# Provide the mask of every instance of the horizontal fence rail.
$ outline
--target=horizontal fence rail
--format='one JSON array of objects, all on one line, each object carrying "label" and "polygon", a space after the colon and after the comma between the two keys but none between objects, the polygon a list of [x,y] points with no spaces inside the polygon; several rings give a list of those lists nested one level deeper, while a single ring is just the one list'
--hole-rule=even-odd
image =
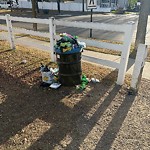
[{"label": "horizontal fence rail", "polygon": [[[127,65],[131,43],[133,32],[135,28],[135,24],[132,22],[125,24],[118,25],[114,24],[96,23],[90,22],[72,21],[60,20],[56,20],[53,18],[45,19],[33,18],[17,17],[13,17],[9,15],[5,15],[7,16],[0,16],[1,21],[2,20],[6,20],[7,24],[7,27],[5,26],[0,25],[0,30],[7,30],[9,34],[10,43],[14,48],[13,33],[13,32],[17,33],[28,34],[36,36],[45,37],[50,39],[50,45],[49,49],[51,54],[51,60],[55,62],[54,47],[56,40],[60,39],[60,35],[56,34],[56,30],[57,26],[63,26],[79,28],[90,29],[103,30],[113,32],[120,32],[124,33],[124,39],[123,43],[119,44],[109,43],[92,39],[79,38],[79,40],[84,42],[87,44],[85,45],[101,48],[118,51],[121,52],[121,56],[120,63],[117,63],[112,61],[95,58],[95,61],[100,63],[100,64],[115,68],[119,70],[118,73],[117,84],[122,85],[124,82]],[[11,21],[23,22],[32,23],[46,24],[49,25],[49,33],[45,32],[34,31],[21,28],[16,28],[12,27]],[[86,60],[90,60],[90,56],[84,56],[85,61]],[[47,50],[46,46],[37,46],[46,50]],[[31,42],[30,45],[32,45]]]},{"label": "horizontal fence rail", "polygon": [[79,38],[79,40],[84,42],[87,43],[88,46],[91,46],[101,48],[106,48],[110,50],[122,51],[122,50],[124,46],[120,44],[115,44],[103,42],[89,39]]},{"label": "horizontal fence rail", "polygon": [[110,61],[109,60],[99,59],[101,58],[96,58],[92,59],[94,58],[90,56],[83,55],[83,57],[85,61],[89,61],[94,63],[99,64],[110,67],[114,68],[119,69],[119,63]]},{"label": "horizontal fence rail", "polygon": [[0,16],[0,19],[5,20],[6,20],[6,16]]},{"label": "horizontal fence rail", "polygon": [[45,24],[49,24],[49,19],[45,19],[33,18],[17,17],[14,17],[10,16],[10,20],[15,21],[21,22],[34,23]]},{"label": "horizontal fence rail", "polygon": [[23,28],[21,29],[17,28],[13,28],[13,31],[17,33],[27,34],[35,36],[46,37],[44,38],[49,38],[49,33],[36,31],[24,29]]}]

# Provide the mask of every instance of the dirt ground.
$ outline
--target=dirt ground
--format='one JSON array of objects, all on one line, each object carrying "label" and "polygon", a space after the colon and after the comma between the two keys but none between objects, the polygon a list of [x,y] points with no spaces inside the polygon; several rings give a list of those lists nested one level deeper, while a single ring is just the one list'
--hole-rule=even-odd
[{"label": "dirt ground", "polygon": [[[83,72],[88,78],[95,77],[100,80],[100,83],[89,83],[84,91],[79,91],[74,87],[68,87],[62,86],[56,90],[53,89],[40,87],[41,77],[39,70],[40,63],[48,64],[52,67],[57,67],[56,64],[50,62],[48,53],[19,46],[17,46],[17,50],[11,50],[6,42],[0,40],[0,149],[3,150],[81,150],[150,150],[150,108],[150,81],[145,79],[142,80],[142,81],[138,95],[132,95],[128,94],[130,77],[126,77],[126,83],[122,86],[117,86],[115,83],[117,75],[117,71],[113,71],[105,68],[82,62],[82,68]],[[27,60],[27,63],[21,64],[22,60]]]}]

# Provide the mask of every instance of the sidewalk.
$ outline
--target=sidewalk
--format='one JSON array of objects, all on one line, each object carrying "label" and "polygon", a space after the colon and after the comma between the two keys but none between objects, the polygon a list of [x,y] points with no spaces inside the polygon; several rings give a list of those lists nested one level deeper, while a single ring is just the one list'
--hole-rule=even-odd
[{"label": "sidewalk", "polygon": [[[90,51],[84,50],[84,53],[83,51],[82,57],[83,61],[89,62],[94,64],[102,66],[100,63],[99,59],[108,60],[113,61],[119,63],[120,59],[120,56],[110,55],[111,54],[106,54]],[[50,51],[49,45],[51,44],[48,42],[38,40],[29,38],[30,37],[16,37],[15,42],[17,44],[23,45],[25,46],[34,48],[46,51]],[[150,66],[150,62],[146,62],[144,68],[142,77],[147,79],[150,80],[150,72],[149,74]],[[134,66],[134,59],[129,58],[127,70],[127,74],[132,74]],[[0,40],[8,40],[8,38],[7,33],[1,32],[0,33]],[[107,67],[106,65],[105,67]],[[109,66],[108,68],[110,68]]]}]

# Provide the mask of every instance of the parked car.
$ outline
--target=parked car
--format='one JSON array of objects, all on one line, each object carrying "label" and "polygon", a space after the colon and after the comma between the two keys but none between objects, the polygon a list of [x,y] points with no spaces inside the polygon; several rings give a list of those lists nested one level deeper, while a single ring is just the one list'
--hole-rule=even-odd
[{"label": "parked car", "polygon": [[13,2],[12,7],[13,8],[19,8],[19,5],[17,3]]},{"label": "parked car", "polygon": [[4,1],[0,1],[0,8],[4,9],[8,9],[10,6],[11,5],[7,3],[9,2]]},{"label": "parked car", "polygon": [[[4,1],[0,1],[0,9],[9,9],[10,7],[10,2]],[[14,8],[18,8],[20,6],[18,4],[12,1],[11,7]]]}]

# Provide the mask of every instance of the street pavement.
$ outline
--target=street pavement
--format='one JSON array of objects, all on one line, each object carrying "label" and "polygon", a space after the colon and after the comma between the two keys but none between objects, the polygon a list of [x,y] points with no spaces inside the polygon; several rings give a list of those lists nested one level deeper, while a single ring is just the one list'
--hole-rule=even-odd
[{"label": "street pavement", "polygon": [[[131,21],[136,22],[137,22],[138,18],[138,15],[134,14],[117,15],[109,13],[104,14],[98,13],[93,13],[93,22],[103,23],[116,24],[125,24]],[[68,12],[64,11],[60,13],[59,15],[57,11],[50,11],[50,13],[45,15],[42,13],[38,14],[38,18],[46,18],[53,17],[57,19],[73,21],[75,21],[90,22],[90,12]],[[99,40],[109,40],[122,42],[124,39],[123,33],[119,32],[112,32],[100,30],[92,30],[93,34],[92,34],[94,39],[95,38]],[[65,32],[74,35],[76,35],[80,37],[87,38],[90,36],[90,30],[88,29],[77,28],[61,26],[57,26],[56,28],[56,32],[58,33],[62,33]],[[19,27],[32,30],[33,28],[31,23],[17,22],[13,22],[13,27]],[[32,15],[30,11],[26,12],[23,11],[22,13],[12,13],[10,14],[14,16],[27,17],[32,17]],[[38,31],[47,32],[49,31],[49,29],[48,25],[40,24],[38,24]],[[0,19],[0,24],[5,24],[5,21],[1,21]],[[6,14],[1,14],[4,15]]]},{"label": "street pavement", "polygon": [[[122,14],[102,13],[94,12],[93,15],[93,22],[105,23],[114,24],[124,24],[129,22],[132,21],[136,23],[137,23],[138,19],[138,13]],[[61,11],[60,15],[58,12],[59,11],[50,11],[49,14],[43,14],[42,9],[41,11],[38,15],[37,18],[44,18],[42,19],[53,17],[56,19],[67,20],[71,21],[75,21],[90,22],[90,12],[83,12],[65,11]],[[122,42],[124,39],[123,33],[113,32],[104,31],[100,30],[93,30],[93,38],[95,38],[99,40],[104,40],[117,41]],[[76,28],[60,26],[57,26],[56,31],[57,33],[61,33],[65,32],[70,34],[80,36],[78,37],[88,38],[90,35],[90,31],[87,29]],[[11,16],[26,17],[32,18],[32,13],[30,9],[28,10],[18,11],[8,12]],[[13,20],[13,27],[19,27],[32,30],[33,29],[32,24],[33,23],[15,22]],[[146,40],[146,45],[150,45],[150,16],[149,16],[147,29]],[[49,32],[49,28],[48,25],[40,24],[38,24],[38,31],[47,32]],[[136,28],[135,30],[132,41],[134,43],[136,35]],[[6,24],[6,22],[1,20],[0,19],[0,24]],[[4,15],[7,13],[0,13],[0,15]]]},{"label": "street pavement", "polygon": [[[106,54],[90,51],[84,50],[83,54],[82,55],[82,60],[88,62],[92,63],[96,65],[101,66],[100,59],[113,61],[119,63],[120,61],[120,56],[117,56]],[[15,40],[15,43],[19,45],[23,45],[29,47],[38,49],[46,51],[50,51],[49,48],[49,42],[41,41],[34,39],[32,39],[28,37],[21,37],[17,36]],[[150,72],[149,74],[150,66],[150,62],[146,62],[144,68],[142,77],[147,79],[150,80]],[[129,58],[127,70],[127,74],[132,74],[134,66],[134,60],[130,58]],[[8,36],[6,32],[0,32],[0,40],[8,40]],[[110,68],[109,66],[108,68]]]}]

